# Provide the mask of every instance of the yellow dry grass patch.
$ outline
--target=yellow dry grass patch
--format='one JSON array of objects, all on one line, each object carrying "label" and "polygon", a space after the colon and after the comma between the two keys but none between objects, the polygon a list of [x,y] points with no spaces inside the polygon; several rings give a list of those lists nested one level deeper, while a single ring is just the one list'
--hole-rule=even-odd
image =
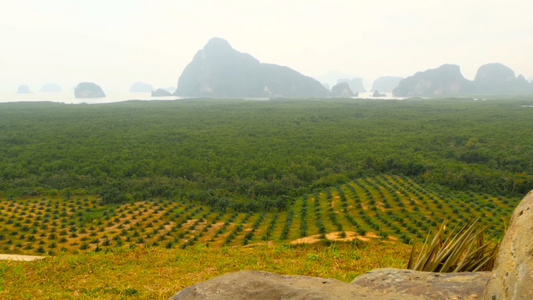
[{"label": "yellow dry grass patch", "polygon": [[[366,232],[365,236],[359,235],[353,231],[345,231],[346,236],[344,237],[341,236],[342,232],[339,231],[335,232],[331,232],[325,235],[326,240],[332,241],[345,242],[350,242],[356,239],[367,242],[373,239],[380,238],[375,233],[371,232]],[[311,244],[319,242],[325,240],[322,239],[320,234],[316,234],[318,235],[313,235],[297,239],[290,242],[292,244]]]}]

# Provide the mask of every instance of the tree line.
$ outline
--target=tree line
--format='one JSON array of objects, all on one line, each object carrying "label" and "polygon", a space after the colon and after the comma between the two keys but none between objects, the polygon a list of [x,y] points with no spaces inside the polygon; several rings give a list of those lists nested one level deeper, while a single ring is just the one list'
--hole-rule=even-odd
[{"label": "tree line", "polygon": [[92,105],[72,105],[53,103],[0,103],[0,194],[7,197],[32,195],[77,194],[98,194],[106,204],[154,197],[185,198],[216,206],[258,211],[287,206],[282,204],[297,196],[366,176],[385,174],[405,175],[423,183],[442,185],[459,190],[483,191],[498,194],[515,194],[528,192],[533,187],[533,136],[530,132],[533,124],[531,100],[526,98],[483,101],[455,99],[387,101],[348,99],[275,100],[265,101],[202,99],[171,101],[137,101]]}]

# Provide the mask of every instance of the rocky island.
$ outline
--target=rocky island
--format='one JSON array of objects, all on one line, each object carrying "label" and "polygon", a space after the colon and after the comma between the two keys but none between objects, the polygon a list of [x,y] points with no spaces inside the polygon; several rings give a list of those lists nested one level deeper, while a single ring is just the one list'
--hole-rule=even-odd
[{"label": "rocky island", "polygon": [[288,67],[279,65],[262,63],[251,55],[237,51],[225,40],[220,38],[212,38],[203,49],[198,51],[191,62],[186,66],[178,80],[178,85],[174,95],[188,97],[325,97],[330,95],[329,91],[319,82],[311,77],[305,76]]},{"label": "rocky island", "polygon": [[102,89],[101,87],[94,83],[90,82],[80,82],[75,88],[74,93],[76,98],[102,98],[106,97],[106,95]]}]

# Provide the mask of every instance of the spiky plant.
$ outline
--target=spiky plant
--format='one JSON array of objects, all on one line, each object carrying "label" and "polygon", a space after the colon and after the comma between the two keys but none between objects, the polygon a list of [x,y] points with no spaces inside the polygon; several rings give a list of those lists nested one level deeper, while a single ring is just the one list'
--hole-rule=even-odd
[{"label": "spiky plant", "polygon": [[451,230],[446,235],[446,221],[439,227],[437,233],[432,237],[428,235],[416,260],[414,260],[415,254],[415,243],[413,246],[407,268],[420,271],[439,272],[464,272],[487,271],[492,270],[496,254],[499,248],[499,243],[494,241],[487,243],[484,234],[487,227],[481,226],[478,219],[468,221],[457,233],[455,228]]}]

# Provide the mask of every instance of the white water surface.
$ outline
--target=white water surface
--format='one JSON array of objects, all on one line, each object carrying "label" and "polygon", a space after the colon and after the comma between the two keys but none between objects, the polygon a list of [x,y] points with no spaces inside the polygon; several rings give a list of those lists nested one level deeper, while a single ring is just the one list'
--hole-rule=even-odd
[{"label": "white water surface", "polygon": [[[62,92],[58,93],[44,93],[38,92],[36,93],[21,94],[11,93],[0,93],[0,103],[19,102],[53,102],[69,104],[80,104],[84,103],[89,104],[100,104],[120,102],[132,100],[155,101],[190,99],[190,97],[179,97],[175,96],[159,97],[152,97],[150,93],[112,93],[103,98],[75,98],[73,93]],[[405,98],[399,97],[393,97],[390,93],[386,93],[386,97],[382,97],[376,98],[372,97],[372,92],[361,92],[358,97],[352,97],[355,99],[367,99],[400,100]],[[267,100],[270,98],[244,98],[247,100]],[[236,97],[232,99],[238,99]]]}]

